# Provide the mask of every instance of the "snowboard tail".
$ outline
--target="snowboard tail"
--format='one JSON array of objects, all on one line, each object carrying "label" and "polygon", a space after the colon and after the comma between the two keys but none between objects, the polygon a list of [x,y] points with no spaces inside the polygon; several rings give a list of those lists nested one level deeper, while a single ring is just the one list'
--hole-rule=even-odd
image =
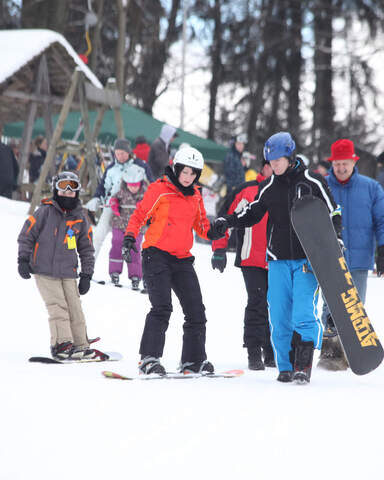
[{"label": "snowboard tail", "polygon": [[118,361],[123,358],[121,354],[117,352],[103,352],[103,356],[97,358],[89,359],[66,359],[61,360],[55,359],[51,357],[39,356],[34,356],[29,358],[28,361],[33,363],[56,364],[80,363],[100,362],[109,361]]},{"label": "snowboard tail", "polygon": [[363,305],[339,245],[328,210],[324,202],[318,198],[310,195],[305,195],[295,202],[291,211],[291,218],[292,224],[304,250],[323,293],[352,371],[358,375],[364,375],[378,367],[383,360],[384,354],[382,346]]}]

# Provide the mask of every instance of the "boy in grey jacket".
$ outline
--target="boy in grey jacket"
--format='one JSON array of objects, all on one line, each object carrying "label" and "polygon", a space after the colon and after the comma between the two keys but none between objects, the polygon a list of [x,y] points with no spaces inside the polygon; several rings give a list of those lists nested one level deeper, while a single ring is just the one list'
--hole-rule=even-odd
[{"label": "boy in grey jacket", "polygon": [[[52,179],[53,199],[43,199],[40,207],[26,220],[18,238],[19,247],[18,256],[18,272],[22,278],[29,279],[33,273],[40,293],[48,309],[51,340],[51,352],[53,357],[59,359],[92,359],[104,354],[96,350],[90,349],[86,329],[86,323],[79,296],[88,293],[94,268],[94,249],[92,241],[92,229],[83,211],[79,198],[80,183],[77,174],[70,172],[63,172]],[[80,281],[77,287],[78,255],[80,259],[81,265]]]}]

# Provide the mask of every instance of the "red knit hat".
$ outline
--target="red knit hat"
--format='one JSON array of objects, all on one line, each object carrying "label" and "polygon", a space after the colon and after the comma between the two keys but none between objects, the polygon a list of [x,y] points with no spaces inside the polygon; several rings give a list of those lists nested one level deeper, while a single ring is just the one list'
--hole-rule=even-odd
[{"label": "red knit hat", "polygon": [[334,142],[331,146],[331,156],[327,160],[331,162],[337,160],[347,160],[351,159],[355,161],[359,160],[359,157],[355,153],[354,149],[354,145],[352,141],[348,139],[341,139]]}]

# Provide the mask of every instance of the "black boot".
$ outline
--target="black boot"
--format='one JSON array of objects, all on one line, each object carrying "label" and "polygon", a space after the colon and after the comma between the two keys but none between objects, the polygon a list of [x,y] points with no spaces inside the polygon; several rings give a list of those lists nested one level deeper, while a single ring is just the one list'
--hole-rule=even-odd
[{"label": "black boot", "polygon": [[287,383],[292,382],[292,378],[293,372],[291,371],[281,371],[278,376],[276,380],[284,383]]},{"label": "black boot", "polygon": [[252,348],[248,348],[248,368],[251,370],[264,370],[265,368],[261,355],[261,347],[256,347]]},{"label": "black boot", "polygon": [[267,346],[269,347],[263,347],[264,360],[264,364],[266,367],[270,367],[275,368],[276,366],[274,358],[274,354],[273,350],[271,346]]},{"label": "black boot", "polygon": [[297,335],[295,343],[295,352],[294,365],[293,380],[300,384],[309,383],[310,381],[312,365],[314,349],[314,345],[312,341],[302,341],[301,336]]},{"label": "black boot", "polygon": [[345,354],[340,342],[339,338],[337,334],[334,336],[330,336],[326,337],[324,336],[322,345],[321,352],[317,366],[319,368],[332,371],[338,371],[347,370],[349,366],[348,362],[345,356]]}]

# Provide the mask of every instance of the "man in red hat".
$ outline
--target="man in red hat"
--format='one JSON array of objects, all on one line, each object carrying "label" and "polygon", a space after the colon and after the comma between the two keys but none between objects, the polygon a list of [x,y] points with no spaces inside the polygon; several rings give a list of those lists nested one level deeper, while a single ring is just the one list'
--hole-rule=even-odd
[{"label": "man in red hat", "polygon": [[[378,254],[376,261],[377,276],[384,275],[384,191],[379,183],[372,178],[359,174],[356,164],[359,158],[355,153],[353,141],[347,139],[339,139],[331,145],[331,155],[328,159],[332,165],[330,172],[326,179],[335,200],[341,207],[343,228],[342,235],[345,248],[344,254],[355,284],[364,304],[366,295],[368,271],[374,268],[374,258],[376,245]],[[329,369],[347,369],[347,364],[340,346],[332,319],[328,309],[325,304],[322,320],[326,327],[319,366]]]}]

